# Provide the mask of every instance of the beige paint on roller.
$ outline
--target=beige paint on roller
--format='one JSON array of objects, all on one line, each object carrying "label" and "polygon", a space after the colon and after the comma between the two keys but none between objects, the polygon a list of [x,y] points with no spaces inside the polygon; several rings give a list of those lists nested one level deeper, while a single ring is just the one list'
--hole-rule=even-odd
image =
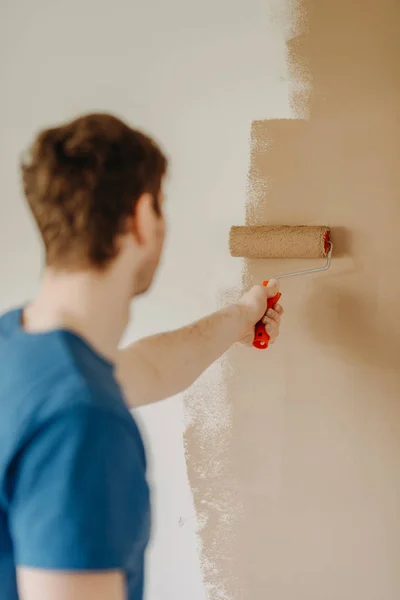
[{"label": "beige paint on roller", "polygon": [[233,226],[230,231],[229,244],[231,255],[235,257],[258,258],[325,258],[328,252],[326,248],[330,235],[329,228],[324,227],[294,226]]},{"label": "beige paint on roller", "polygon": [[[393,0],[303,0],[296,13],[304,19],[288,46],[292,73],[304,78],[304,86],[297,85],[293,100],[307,120],[256,121],[252,125],[250,179],[246,224],[330,224],[337,252],[330,272],[281,283],[286,314],[280,342],[267,353],[235,346],[225,366],[225,381],[234,424],[230,439],[215,457],[192,426],[186,436],[189,473],[197,508],[201,512],[208,500],[208,522],[203,531],[205,553],[220,578],[229,581],[224,598],[235,600],[398,600],[400,594],[400,283],[398,263],[398,233],[400,213],[400,5]],[[247,261],[243,286],[262,281],[275,273],[304,267],[304,261],[298,260]],[[216,527],[226,506],[217,504],[230,491],[242,510],[229,539],[230,549]],[[211,482],[199,476],[204,465],[229,462],[232,479]],[[212,568],[206,574],[212,580]]]}]

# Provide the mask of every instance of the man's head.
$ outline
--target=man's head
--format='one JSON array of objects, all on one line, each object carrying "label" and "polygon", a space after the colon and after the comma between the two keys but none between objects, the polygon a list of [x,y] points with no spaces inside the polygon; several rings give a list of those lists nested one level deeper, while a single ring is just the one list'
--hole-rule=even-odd
[{"label": "man's head", "polygon": [[22,175],[25,194],[45,245],[46,265],[53,270],[74,271],[92,270],[105,271],[117,260],[123,258],[132,268],[132,285],[135,293],[144,292],[150,285],[159,261],[164,239],[165,223],[162,214],[162,182],[167,169],[167,160],[154,141],[140,132],[132,129],[116,118],[105,114],[94,114],[82,117],[64,125],[43,131],[34,141],[28,161],[22,165]]}]

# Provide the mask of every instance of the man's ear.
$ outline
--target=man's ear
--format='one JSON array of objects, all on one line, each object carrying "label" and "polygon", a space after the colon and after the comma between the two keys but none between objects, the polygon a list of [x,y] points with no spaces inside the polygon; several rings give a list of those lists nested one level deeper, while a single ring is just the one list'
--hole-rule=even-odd
[{"label": "man's ear", "polygon": [[134,235],[136,242],[140,245],[146,244],[154,235],[154,231],[156,223],[157,217],[154,207],[154,200],[151,194],[147,193],[143,193],[136,203],[134,215],[133,214],[131,222],[132,234]]}]

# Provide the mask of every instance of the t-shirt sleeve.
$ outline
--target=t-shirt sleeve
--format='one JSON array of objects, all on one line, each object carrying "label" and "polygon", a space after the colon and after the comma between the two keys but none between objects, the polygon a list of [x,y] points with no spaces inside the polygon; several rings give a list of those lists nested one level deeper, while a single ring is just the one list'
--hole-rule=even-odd
[{"label": "t-shirt sleeve", "polygon": [[62,412],[41,426],[26,444],[16,461],[9,515],[16,564],[45,569],[76,570],[125,570],[126,566],[141,568],[148,532],[149,508],[148,489],[145,477],[145,466],[128,423],[117,414],[91,405],[80,405]]}]

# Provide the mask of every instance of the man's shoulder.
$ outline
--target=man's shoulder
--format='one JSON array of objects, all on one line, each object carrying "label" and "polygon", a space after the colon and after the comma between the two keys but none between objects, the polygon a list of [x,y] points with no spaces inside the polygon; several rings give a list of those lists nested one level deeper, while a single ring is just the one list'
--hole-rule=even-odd
[{"label": "man's shoulder", "polygon": [[8,310],[0,315],[0,339],[8,337],[16,328],[20,322],[22,308],[14,308]]},{"label": "man's shoulder", "polygon": [[[96,411],[106,412],[112,417],[126,418],[131,416],[123,401],[121,391],[114,377],[112,367],[91,349],[82,338],[70,332],[61,330],[35,334],[27,334],[15,327],[5,315],[0,321],[0,404],[4,422],[8,420],[11,429],[28,422],[35,424],[44,423],[66,410],[76,410],[81,414],[85,412],[95,415]],[[16,319],[14,314],[11,321]]]}]

